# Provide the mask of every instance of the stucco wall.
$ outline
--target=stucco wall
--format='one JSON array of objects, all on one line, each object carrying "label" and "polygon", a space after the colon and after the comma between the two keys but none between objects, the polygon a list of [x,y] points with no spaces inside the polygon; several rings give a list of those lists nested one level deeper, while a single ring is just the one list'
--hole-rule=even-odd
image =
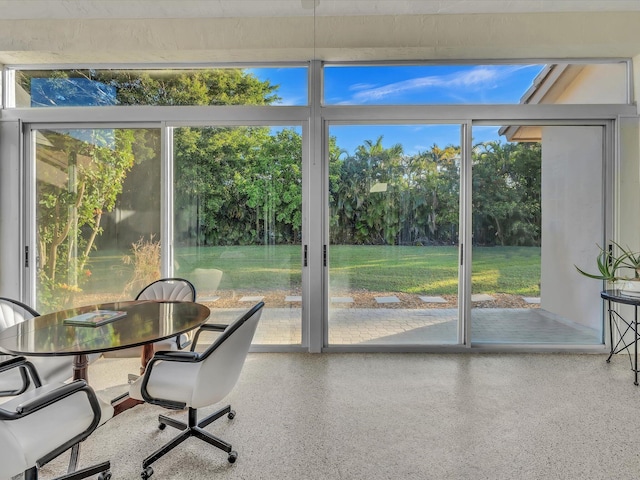
[{"label": "stucco wall", "polygon": [[602,180],[603,162],[603,128],[595,127],[544,127],[542,138],[542,221],[541,308],[572,321],[600,331],[602,322],[600,292],[603,283],[580,275],[573,265],[577,265],[586,270],[595,270],[595,259],[598,252],[597,244],[602,244],[604,223],[603,184]]},{"label": "stucco wall", "polygon": [[[617,229],[622,241],[640,250],[640,119],[636,118],[624,118],[620,120],[620,179],[618,195],[618,201]],[[633,69],[633,82],[634,102],[638,102],[640,94],[640,55],[632,59]]]},{"label": "stucco wall", "polygon": [[608,104],[627,103],[627,67],[625,63],[613,63],[609,64],[594,64],[586,65],[573,81],[554,102],[557,104]]},{"label": "stucco wall", "polygon": [[616,232],[621,243],[630,247],[640,252],[640,147],[639,122],[637,118],[625,118],[620,120],[620,151],[618,187],[616,193],[617,212],[616,219]]}]

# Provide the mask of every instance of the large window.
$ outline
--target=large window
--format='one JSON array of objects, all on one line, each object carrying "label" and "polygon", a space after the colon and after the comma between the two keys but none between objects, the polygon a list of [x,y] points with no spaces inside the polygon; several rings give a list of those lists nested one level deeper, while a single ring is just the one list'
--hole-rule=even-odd
[{"label": "large window", "polygon": [[158,70],[122,69],[18,70],[13,72],[15,80],[11,90],[14,106],[19,108],[34,107],[86,107],[152,105],[304,105],[308,105],[307,76],[307,66],[294,67],[171,69]]},{"label": "large window", "polygon": [[[324,103],[328,105],[409,105],[432,104],[503,104],[538,103],[629,103],[627,84],[627,72],[628,66],[626,62],[592,64],[498,64],[484,65],[480,64],[438,65],[327,65],[324,70]],[[598,83],[597,94],[590,90],[567,88],[567,82],[592,78]]]},{"label": "large window", "polygon": [[198,300],[210,307],[217,322],[228,323],[253,304],[264,300],[265,309],[254,340],[257,344],[301,344],[302,280],[301,276],[302,210],[302,135],[300,127],[237,126],[233,127],[180,127],[173,130],[174,176],[174,271],[176,275],[191,280],[196,288]]},{"label": "large window", "polygon": [[45,129],[31,131],[35,150],[36,186],[35,201],[37,256],[36,302],[37,310],[43,313],[63,308],[102,302],[131,299],[145,285],[160,276],[160,129],[84,128],[80,129]]},{"label": "large window", "polygon": [[70,306],[133,298],[142,286],[160,277],[184,277],[195,283],[198,300],[212,309],[212,321],[225,323],[261,299],[267,303],[254,343],[265,349],[328,351],[352,350],[501,348],[505,345],[601,347],[604,338],[602,310],[598,308],[600,283],[578,275],[574,264],[588,270],[600,244],[616,237],[613,166],[616,117],[636,111],[628,104],[627,63],[428,65],[323,65],[317,60],[308,65],[191,68],[9,69],[9,108],[3,109],[2,156],[18,158],[24,144],[25,168],[3,160],[3,199],[24,196],[24,227],[11,238],[9,221],[0,217],[0,234],[12,253],[1,258],[6,270],[21,271],[19,295],[43,313]]}]

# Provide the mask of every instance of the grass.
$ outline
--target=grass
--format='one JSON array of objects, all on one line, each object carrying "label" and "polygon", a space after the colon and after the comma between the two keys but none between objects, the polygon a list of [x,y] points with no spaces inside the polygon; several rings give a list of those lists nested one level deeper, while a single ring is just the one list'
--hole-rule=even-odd
[{"label": "grass", "polygon": [[[457,294],[458,250],[455,246],[436,247],[356,246],[331,246],[330,251],[330,280],[333,291],[341,289],[433,295]],[[301,248],[297,246],[233,246],[222,247],[178,248],[175,253],[176,275],[188,278],[194,268],[215,268],[224,271],[219,290],[256,290],[275,289],[293,291],[299,290],[301,283]],[[473,252],[472,279],[473,293],[501,293],[531,296],[539,296],[540,262],[540,247],[474,247]],[[92,274],[84,289],[86,291],[122,288],[131,274],[131,268],[122,264],[122,252],[96,252],[90,266]]]}]

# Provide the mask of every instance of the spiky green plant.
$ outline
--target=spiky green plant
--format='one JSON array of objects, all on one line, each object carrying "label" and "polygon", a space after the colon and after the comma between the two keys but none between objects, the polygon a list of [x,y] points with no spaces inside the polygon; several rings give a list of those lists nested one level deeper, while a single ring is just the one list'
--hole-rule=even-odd
[{"label": "spiky green plant", "polygon": [[[610,242],[619,250],[619,254],[614,254],[612,249],[606,249],[598,245],[600,251],[596,259],[598,274],[589,273],[576,266],[576,269],[582,274],[590,278],[612,282],[623,280],[636,279],[640,280],[640,252],[635,252],[628,247],[623,247],[616,242]],[[628,269],[633,271],[633,277],[624,274]]]}]

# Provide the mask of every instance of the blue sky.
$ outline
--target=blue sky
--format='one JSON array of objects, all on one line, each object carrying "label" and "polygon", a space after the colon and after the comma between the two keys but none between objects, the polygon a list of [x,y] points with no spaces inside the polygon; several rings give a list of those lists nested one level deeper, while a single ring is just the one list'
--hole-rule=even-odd
[{"label": "blue sky", "polygon": [[[528,65],[514,65],[374,66],[326,66],[324,73],[324,102],[328,105],[490,104],[517,104],[544,66],[540,64]],[[403,145],[405,154],[412,154],[429,149],[434,144],[444,147],[450,144],[460,145],[460,129],[458,125],[361,125],[357,126],[330,126],[330,134],[336,136],[338,145],[350,154],[366,140],[376,141],[379,136],[383,135],[383,145],[388,148],[398,143]],[[305,105],[307,101],[306,68],[268,68],[251,70],[259,79],[268,79],[279,86],[278,94],[282,97],[281,105]],[[498,127],[474,127],[474,141],[498,140]]]},{"label": "blue sky", "polygon": [[369,67],[335,66],[325,68],[325,104],[356,104],[360,105],[385,104],[447,104],[518,103],[521,96],[531,85],[533,79],[542,69],[543,65],[473,65],[451,66],[379,66]]},{"label": "blue sky", "polygon": [[[330,65],[324,67],[324,104],[329,105],[431,105],[454,104],[517,104],[545,65],[539,64],[517,64],[513,65],[395,65],[376,66]],[[456,125],[374,125],[330,126],[330,134],[336,137],[338,145],[350,155],[367,140],[375,142],[382,135],[385,148],[400,143],[408,155],[428,150],[435,144],[442,148],[460,144],[460,127]],[[55,79],[33,78],[32,83],[32,102],[36,105],[47,106],[53,97],[60,106],[114,104],[115,94],[113,88],[81,78],[68,79],[64,89],[59,88]],[[278,86],[279,105],[308,105],[308,89],[307,68],[302,66],[248,69],[258,77]],[[505,140],[497,135],[498,127],[473,127],[474,141]],[[73,92],[62,98],[60,92]]]}]

